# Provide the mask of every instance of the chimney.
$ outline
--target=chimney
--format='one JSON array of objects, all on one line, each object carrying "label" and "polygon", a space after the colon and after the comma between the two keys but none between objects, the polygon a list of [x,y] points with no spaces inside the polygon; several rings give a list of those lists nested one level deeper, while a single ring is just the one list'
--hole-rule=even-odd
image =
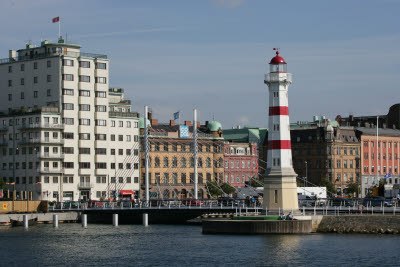
[{"label": "chimney", "polygon": [[150,121],[152,126],[157,126],[158,124],[158,120],[152,119]]},{"label": "chimney", "polygon": [[151,122],[152,120],[152,113],[150,110],[148,113],[148,118]]},{"label": "chimney", "polygon": [[175,120],[170,120],[170,126],[175,126]]},{"label": "chimney", "polygon": [[191,121],[185,121],[185,126],[191,126]]},{"label": "chimney", "polygon": [[200,122],[197,122],[197,128],[200,128]]},{"label": "chimney", "polygon": [[205,121],[205,126],[206,128],[209,123],[209,121]]}]

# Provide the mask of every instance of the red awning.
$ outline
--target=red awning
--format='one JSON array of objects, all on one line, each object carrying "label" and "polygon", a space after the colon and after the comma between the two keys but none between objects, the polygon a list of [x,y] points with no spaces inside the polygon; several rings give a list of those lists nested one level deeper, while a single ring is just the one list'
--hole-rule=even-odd
[{"label": "red awning", "polygon": [[134,195],[134,192],[131,190],[121,190],[120,193],[122,195]]}]

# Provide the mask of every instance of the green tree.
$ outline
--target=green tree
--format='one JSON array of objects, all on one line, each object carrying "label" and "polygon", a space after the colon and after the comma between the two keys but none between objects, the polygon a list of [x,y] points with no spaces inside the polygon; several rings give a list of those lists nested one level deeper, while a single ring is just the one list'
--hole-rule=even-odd
[{"label": "green tree", "polygon": [[206,186],[208,189],[209,194],[212,196],[218,196],[222,195],[222,192],[220,188],[216,182],[208,182],[207,181]]},{"label": "green tree", "polygon": [[357,183],[350,183],[349,185],[348,183],[347,190],[348,194],[357,193],[357,196],[359,192],[359,188]]},{"label": "green tree", "polygon": [[223,192],[224,193],[228,194],[232,194],[236,192],[236,189],[231,185],[227,183],[222,183],[224,184],[220,184],[222,185],[220,186]]},{"label": "green tree", "polygon": [[336,194],[336,189],[333,183],[327,179],[322,179],[319,185],[319,186],[326,187],[327,193],[330,196],[332,196],[332,194]]},{"label": "green tree", "polygon": [[0,177],[0,189],[7,190],[8,189],[5,182],[4,181],[2,177]]}]

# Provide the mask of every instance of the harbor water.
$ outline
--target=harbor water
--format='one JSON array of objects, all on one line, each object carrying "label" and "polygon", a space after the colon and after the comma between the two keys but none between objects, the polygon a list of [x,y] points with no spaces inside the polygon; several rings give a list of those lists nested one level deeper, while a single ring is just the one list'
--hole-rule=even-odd
[{"label": "harbor water", "polygon": [[121,225],[117,228],[110,225],[90,225],[85,229],[79,224],[60,224],[58,228],[54,228],[50,225],[37,225],[26,231],[21,227],[6,229],[0,229],[1,247],[1,266],[147,266],[219,266],[223,265],[236,266],[240,265],[244,266],[301,265],[316,266],[351,265],[356,266],[399,265],[400,259],[400,236],[396,235],[329,234],[283,235],[242,235],[203,235],[199,226],[153,225],[146,227],[139,225]]}]

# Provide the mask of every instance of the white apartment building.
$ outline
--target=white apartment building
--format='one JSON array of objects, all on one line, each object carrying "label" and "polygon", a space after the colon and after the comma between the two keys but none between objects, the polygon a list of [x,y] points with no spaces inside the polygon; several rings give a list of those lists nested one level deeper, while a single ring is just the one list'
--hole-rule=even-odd
[{"label": "white apartment building", "polygon": [[106,55],[82,53],[79,45],[68,44],[61,38],[56,44],[44,40],[39,47],[29,45],[18,51],[10,50],[8,58],[0,59],[0,175],[8,185],[10,198],[13,191],[17,199],[77,201],[83,199],[108,199],[116,196],[137,197],[139,192],[139,115],[131,110],[131,102],[124,99],[124,89],[109,88],[109,62]]}]

